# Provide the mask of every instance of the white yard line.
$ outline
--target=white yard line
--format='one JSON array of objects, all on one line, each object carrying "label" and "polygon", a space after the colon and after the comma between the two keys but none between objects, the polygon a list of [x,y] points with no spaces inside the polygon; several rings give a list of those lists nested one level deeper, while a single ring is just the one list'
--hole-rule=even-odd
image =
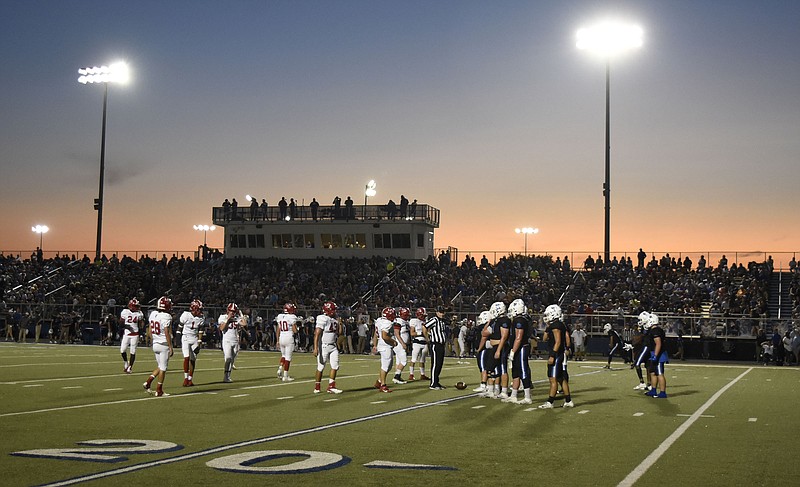
[{"label": "white yard line", "polygon": [[632,471],[617,485],[620,487],[629,487],[636,483],[649,468],[653,466],[658,459],[688,430],[719,397],[754,368],[750,367],[718,391],[684,422]]}]

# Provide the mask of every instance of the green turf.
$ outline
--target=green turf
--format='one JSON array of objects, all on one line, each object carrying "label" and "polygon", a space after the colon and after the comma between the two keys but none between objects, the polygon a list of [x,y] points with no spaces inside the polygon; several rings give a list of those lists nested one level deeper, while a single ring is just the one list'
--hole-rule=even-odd
[{"label": "green turf", "polygon": [[[184,388],[180,351],[172,360],[164,387],[170,398],[152,398],[140,386],[155,365],[151,350],[140,347],[133,375],[125,375],[117,347],[0,344],[0,417],[2,485],[43,485],[106,471],[117,475],[89,481],[85,485],[143,485],[183,482],[199,485],[258,485],[278,481],[298,485],[535,485],[618,485],[654,451],[664,450],[635,485],[781,485],[794,474],[790,464],[800,451],[795,439],[800,423],[797,407],[800,376],[797,368],[742,365],[715,366],[682,362],[668,365],[668,400],[649,399],[631,388],[638,382],[634,372],[618,362],[613,370],[602,370],[603,361],[570,363],[574,409],[530,410],[545,400],[544,361],[531,361],[535,384],[533,406],[510,405],[472,395],[478,376],[474,361],[446,360],[443,383],[449,386],[462,379],[470,385],[467,390],[430,391],[421,381],[395,386],[392,394],[381,394],[371,386],[377,377],[377,357],[344,355],[337,386],[345,391],[342,395],[312,394],[315,363],[311,354],[296,353],[290,371],[297,381],[283,384],[274,377],[279,355],[268,352],[242,352],[231,384],[222,384],[222,352],[208,349],[199,356],[194,388]],[[350,462],[333,469],[304,473],[271,475],[229,472],[207,466],[207,462],[239,454],[274,450],[318,451],[345,456]],[[126,461],[111,463],[14,456],[10,453],[36,449],[80,449],[78,441],[99,440],[158,440],[182,445],[182,450],[161,453],[125,454]],[[663,443],[718,392],[738,377],[743,375],[665,449]],[[444,466],[452,470],[373,469],[364,465],[376,461]],[[260,467],[295,464],[304,458],[282,458],[253,464]],[[123,467],[149,467],[121,473]]]}]

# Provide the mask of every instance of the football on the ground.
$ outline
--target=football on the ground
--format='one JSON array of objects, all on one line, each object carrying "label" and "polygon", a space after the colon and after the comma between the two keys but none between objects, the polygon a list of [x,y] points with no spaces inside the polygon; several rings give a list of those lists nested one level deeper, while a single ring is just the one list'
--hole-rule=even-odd
[{"label": "football on the ground", "polygon": [[466,389],[467,385],[462,381],[460,381],[455,384],[455,388],[459,390],[462,390]]}]

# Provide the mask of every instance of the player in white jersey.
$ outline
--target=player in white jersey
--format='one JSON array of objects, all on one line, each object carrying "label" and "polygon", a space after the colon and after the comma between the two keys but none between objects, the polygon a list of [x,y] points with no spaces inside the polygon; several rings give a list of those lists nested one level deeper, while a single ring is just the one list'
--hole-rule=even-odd
[{"label": "player in white jersey", "polygon": [[289,376],[289,369],[295,344],[295,334],[297,334],[297,327],[296,306],[292,303],[286,303],[284,306],[284,312],[278,315],[275,319],[277,325],[279,336],[279,343],[281,354],[280,363],[277,372],[278,378],[285,382],[293,381],[294,379]]},{"label": "player in white jersey", "polygon": [[382,310],[382,315],[375,322],[375,334],[373,338],[373,353],[379,353],[381,362],[380,366],[379,377],[374,386],[382,392],[388,393],[393,392],[386,386],[386,377],[388,372],[391,368],[393,355],[392,348],[398,344],[393,337],[393,328],[396,315],[394,308],[387,307]]},{"label": "player in white jersey", "polygon": [[427,319],[427,313],[425,307],[421,307],[416,310],[416,317],[411,319],[409,323],[409,329],[412,342],[412,351],[411,362],[409,368],[409,381],[415,380],[415,364],[419,364],[420,376],[420,380],[430,380],[425,374],[425,363],[427,358],[428,352],[427,342],[424,336],[423,331],[424,326]]},{"label": "player in white jersey", "polygon": [[[124,364],[124,372],[130,374],[135,360],[135,355],[141,326],[143,328],[144,316],[140,309],[140,304],[137,298],[132,298],[128,304],[128,308],[122,310],[120,317],[121,329],[125,330],[121,341],[120,351]],[[130,347],[130,361],[125,351]]]},{"label": "player in white jersey", "polygon": [[398,384],[404,384],[407,382],[402,379],[401,374],[407,363],[407,356],[408,344],[411,338],[409,330],[409,326],[410,312],[408,308],[400,307],[397,311],[397,317],[394,323],[393,328],[394,338],[397,344],[393,349],[396,363],[395,372],[393,383]]},{"label": "player in white jersey", "polygon": [[232,382],[231,373],[236,355],[238,351],[239,331],[243,316],[238,306],[232,302],[227,305],[226,313],[219,316],[218,321],[218,327],[222,335],[222,348],[225,361],[223,382],[228,383]]},{"label": "player in white jersey", "polygon": [[200,346],[202,339],[203,329],[205,318],[203,314],[203,304],[200,300],[196,299],[190,303],[190,309],[183,312],[180,318],[182,353],[184,358],[183,362],[184,378],[183,387],[194,386],[192,381],[194,373],[197,355],[200,350]]},{"label": "player in white jersey", "polygon": [[316,321],[314,339],[314,354],[317,358],[317,365],[315,386],[314,393],[317,394],[321,392],[321,385],[322,373],[326,364],[330,363],[330,375],[327,392],[333,394],[340,394],[342,391],[336,388],[335,378],[339,368],[339,353],[337,345],[337,338],[342,332],[342,325],[336,318],[336,303],[329,301],[323,305],[323,313],[317,316]]},{"label": "player in white jersey", "polygon": [[[146,392],[160,397],[169,395],[163,392],[163,384],[168,365],[169,359],[173,354],[171,326],[172,317],[170,313],[172,306],[172,302],[168,297],[164,296],[158,300],[157,307],[149,316],[149,321],[148,334],[151,338],[152,342],[152,348],[156,358],[157,366],[143,385]],[[157,389],[154,393],[151,389],[152,380],[157,380]]]}]

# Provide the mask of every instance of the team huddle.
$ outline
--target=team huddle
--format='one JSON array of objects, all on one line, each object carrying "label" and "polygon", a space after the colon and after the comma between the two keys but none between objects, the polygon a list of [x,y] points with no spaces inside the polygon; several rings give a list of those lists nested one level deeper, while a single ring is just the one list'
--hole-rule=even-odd
[{"label": "team huddle", "polygon": [[[482,384],[473,391],[484,397],[501,399],[504,403],[531,404],[532,377],[529,363],[532,347],[537,346],[537,333],[524,301],[518,298],[507,306],[500,300],[476,318],[482,334],[476,355]],[[380,367],[375,386],[380,392],[391,393],[386,379],[393,370],[393,384],[404,384],[415,379],[418,370],[420,380],[428,380],[430,390],[446,389],[439,381],[444,362],[446,337],[445,308],[439,305],[430,319],[425,308],[418,308],[413,319],[408,308],[384,308],[375,322],[375,331],[372,338],[372,352],[380,356]],[[609,323],[603,327],[609,338],[608,369],[614,354],[628,352],[639,379],[637,389],[652,397],[667,398],[664,367],[668,360],[665,344],[665,334],[655,313],[642,312],[638,318],[638,330],[631,343],[625,343]],[[568,360],[575,352],[572,333],[566,324],[560,306],[552,303],[543,312],[545,328],[542,337],[548,351],[547,372],[549,383],[548,399],[538,408],[553,409],[557,392],[562,391],[565,409],[574,407],[569,386]],[[320,393],[323,372],[329,367],[328,394],[341,394],[335,383],[339,367],[338,338],[344,331],[335,302],[329,301],[322,306],[322,312],[316,318],[312,352],[317,360],[314,393]],[[165,296],[160,298],[148,318],[147,333],[151,339],[157,365],[143,386],[147,393],[163,398],[163,384],[169,361],[173,354],[171,300]],[[205,321],[203,303],[196,298],[179,318],[184,375],[183,387],[192,387],[196,360],[201,348]],[[224,359],[223,382],[230,383],[239,349],[240,332],[246,328],[248,318],[235,303],[229,303],[217,321]],[[294,303],[286,303],[274,320],[279,334],[280,356],[276,377],[286,383],[294,380],[289,374],[299,321]],[[130,374],[134,365],[138,340],[145,323],[138,299],[132,298],[119,317],[123,332],[120,349],[124,372]],[[425,366],[428,355],[431,359],[430,377],[425,374]],[[581,343],[586,333],[578,328],[575,332]],[[402,374],[408,365],[408,380],[403,379]],[[646,385],[642,369],[644,364],[648,380]],[[509,360],[511,364],[511,376],[509,381]],[[155,380],[157,390],[150,388]]]}]

